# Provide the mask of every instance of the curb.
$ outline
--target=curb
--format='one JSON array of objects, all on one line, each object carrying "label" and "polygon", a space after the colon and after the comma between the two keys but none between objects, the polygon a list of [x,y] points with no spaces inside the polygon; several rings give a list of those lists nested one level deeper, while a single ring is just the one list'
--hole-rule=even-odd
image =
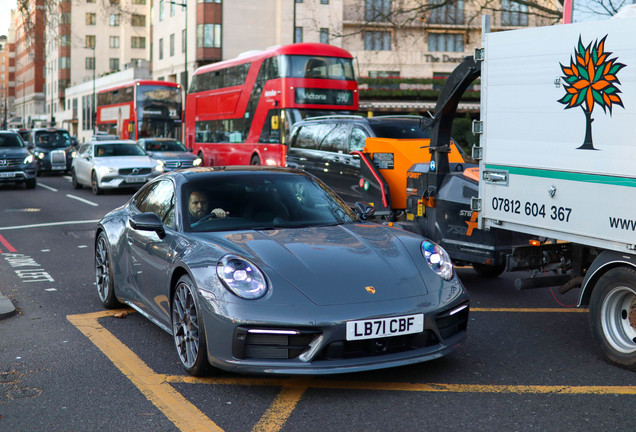
[{"label": "curb", "polygon": [[15,307],[9,298],[3,296],[0,291],[0,320],[8,318],[16,314],[16,309]]}]

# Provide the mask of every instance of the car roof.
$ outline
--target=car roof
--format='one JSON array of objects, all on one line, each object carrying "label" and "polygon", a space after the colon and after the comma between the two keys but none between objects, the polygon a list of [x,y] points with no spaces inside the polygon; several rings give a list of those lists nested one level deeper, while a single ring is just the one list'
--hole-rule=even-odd
[{"label": "car roof", "polygon": [[30,131],[36,132],[45,131],[52,132],[56,132],[60,131],[64,132],[68,132],[68,130],[67,129],[59,128],[35,128]]},{"label": "car roof", "polygon": [[249,175],[267,173],[296,174],[297,175],[312,176],[304,171],[293,168],[282,167],[254,166],[248,165],[246,166],[226,166],[204,167],[197,167],[179,170],[173,173],[168,173],[163,175],[181,175],[188,181],[194,181],[204,179],[211,176],[229,176],[238,174]]},{"label": "car roof", "polygon": [[136,145],[136,142],[131,140],[96,140],[94,141],[90,141],[86,144],[104,145],[123,144],[132,144]]}]

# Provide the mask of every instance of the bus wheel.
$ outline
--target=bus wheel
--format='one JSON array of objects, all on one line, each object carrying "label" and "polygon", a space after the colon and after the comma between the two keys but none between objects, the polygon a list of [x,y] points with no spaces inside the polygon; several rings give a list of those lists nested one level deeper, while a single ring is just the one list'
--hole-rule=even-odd
[{"label": "bus wheel", "polygon": [[260,159],[258,155],[253,155],[251,159],[250,165],[261,165],[261,163]]},{"label": "bus wheel", "polygon": [[610,270],[600,278],[593,291],[590,301],[589,318],[592,335],[604,357],[611,363],[617,366],[636,371],[636,271],[630,268],[621,267]]}]

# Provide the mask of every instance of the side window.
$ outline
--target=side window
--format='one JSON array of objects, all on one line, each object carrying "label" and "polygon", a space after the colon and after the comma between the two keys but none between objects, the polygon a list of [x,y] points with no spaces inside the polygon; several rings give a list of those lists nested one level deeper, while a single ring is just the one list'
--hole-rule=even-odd
[{"label": "side window", "polygon": [[365,131],[358,127],[354,127],[351,134],[351,138],[349,152],[354,151],[362,151],[365,144],[365,141],[369,136]]},{"label": "side window", "polygon": [[148,196],[153,189],[158,186],[155,183],[154,185],[145,187],[140,190],[137,194],[135,198],[135,202],[134,204],[137,209],[142,213],[146,213],[146,208]]},{"label": "side window", "polygon": [[348,126],[345,124],[339,124],[332,128],[323,139],[319,148],[321,150],[335,152],[345,153],[347,149]]},{"label": "side window", "polygon": [[145,199],[145,212],[151,212],[157,214],[166,226],[174,229],[174,188],[171,182],[166,180],[156,183]]},{"label": "side window", "polygon": [[[259,139],[259,143],[281,143],[281,124],[280,109],[271,109],[269,111],[262,129],[261,134]],[[272,126],[272,118],[276,115],[278,118],[276,125],[273,125],[277,127],[275,130]]]},{"label": "side window", "polygon": [[314,125],[302,126],[298,133],[296,138],[293,143],[293,147],[304,149],[317,149],[317,144],[315,140],[315,133],[318,125]]},{"label": "side window", "polygon": [[78,153],[78,154],[82,154],[86,153],[88,146],[87,144],[84,144],[79,148]]}]

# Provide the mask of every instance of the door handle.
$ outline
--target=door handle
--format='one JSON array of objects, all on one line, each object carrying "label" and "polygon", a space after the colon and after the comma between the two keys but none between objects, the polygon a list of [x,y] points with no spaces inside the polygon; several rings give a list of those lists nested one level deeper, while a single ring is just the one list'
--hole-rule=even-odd
[{"label": "door handle", "polygon": [[331,159],[335,162],[339,162],[340,161],[340,157],[336,156]]}]

